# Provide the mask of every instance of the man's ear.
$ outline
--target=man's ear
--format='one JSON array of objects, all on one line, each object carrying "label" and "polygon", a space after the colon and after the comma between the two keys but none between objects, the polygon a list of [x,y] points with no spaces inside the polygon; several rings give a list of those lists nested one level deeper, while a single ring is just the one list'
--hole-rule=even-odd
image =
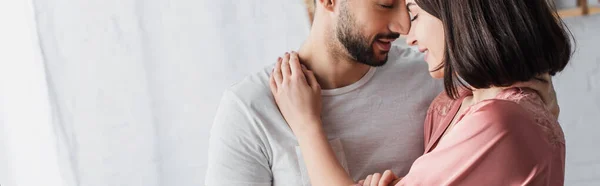
[{"label": "man's ear", "polygon": [[332,12],[334,11],[334,7],[335,7],[339,0],[317,0],[317,6],[320,6],[326,10]]}]

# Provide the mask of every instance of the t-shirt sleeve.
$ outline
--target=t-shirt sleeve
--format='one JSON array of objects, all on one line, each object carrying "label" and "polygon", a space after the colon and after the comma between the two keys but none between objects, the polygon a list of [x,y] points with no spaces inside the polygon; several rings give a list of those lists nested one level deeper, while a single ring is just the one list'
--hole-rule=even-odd
[{"label": "t-shirt sleeve", "polygon": [[522,185],[539,185],[536,183],[546,183],[547,178],[545,172],[547,172],[545,164],[549,162],[549,145],[542,132],[535,122],[522,107],[513,102],[498,100],[494,100],[486,103],[476,111],[467,115],[445,136],[439,142],[435,149],[417,159],[412,166],[409,172],[398,185]]},{"label": "t-shirt sleeve", "polygon": [[269,159],[265,149],[264,134],[256,124],[250,117],[250,110],[242,104],[236,95],[230,91],[226,91],[219,106],[210,134],[208,154],[208,167],[206,177],[206,186],[213,186],[245,185],[250,186],[271,186],[272,180]]}]

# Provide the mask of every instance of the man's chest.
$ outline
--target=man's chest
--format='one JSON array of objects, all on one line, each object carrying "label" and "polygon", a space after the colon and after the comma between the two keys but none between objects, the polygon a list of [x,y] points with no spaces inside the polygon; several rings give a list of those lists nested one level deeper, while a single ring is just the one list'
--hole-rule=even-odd
[{"label": "man's chest", "polygon": [[[323,117],[323,124],[329,140],[339,162],[354,179],[362,179],[369,174],[380,172],[390,169],[399,174],[407,173],[413,161],[423,153],[423,116],[416,117],[406,113],[384,112],[375,113],[361,112],[339,113],[331,114]],[[282,183],[278,185],[311,185],[300,149],[295,138],[290,137],[290,139],[277,141],[286,145],[278,145],[272,164],[274,183]]]}]

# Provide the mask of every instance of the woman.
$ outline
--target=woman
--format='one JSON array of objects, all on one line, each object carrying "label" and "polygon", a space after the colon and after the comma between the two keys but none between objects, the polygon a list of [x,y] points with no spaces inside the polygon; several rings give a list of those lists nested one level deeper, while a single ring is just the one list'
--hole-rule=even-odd
[{"label": "woman", "polygon": [[[367,177],[360,185],[387,185],[396,180],[400,180],[397,185],[564,185],[565,148],[564,136],[555,116],[535,91],[527,88],[514,88],[517,83],[545,80],[537,78],[544,74],[554,75],[565,67],[572,55],[569,37],[560,19],[555,19],[556,13],[546,0],[407,0],[406,5],[412,15],[412,24],[407,40],[408,44],[416,46],[423,52],[432,77],[443,78],[445,89],[432,103],[428,111],[425,123],[425,153],[414,162],[408,174],[398,179],[389,171]],[[318,163],[319,168],[308,168],[312,183],[328,183],[332,185],[350,185],[354,182],[337,162],[321,126],[320,113],[320,88],[312,72],[302,66],[293,52],[279,61],[274,72],[289,70],[292,75],[284,76],[280,74],[271,77],[271,88],[281,112],[297,137],[306,162]],[[289,69],[281,69],[281,63],[289,63]]]}]

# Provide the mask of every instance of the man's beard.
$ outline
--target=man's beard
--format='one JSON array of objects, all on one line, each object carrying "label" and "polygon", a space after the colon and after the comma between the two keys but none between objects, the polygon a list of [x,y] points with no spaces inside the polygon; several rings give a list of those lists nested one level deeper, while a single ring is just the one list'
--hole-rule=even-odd
[{"label": "man's beard", "polygon": [[384,65],[387,61],[388,58],[387,54],[383,60],[378,60],[375,55],[373,47],[373,42],[381,38],[391,38],[395,39],[399,37],[399,34],[395,33],[385,34],[379,34],[375,37],[374,41],[370,41],[365,35],[360,32],[360,28],[353,17],[348,10],[347,7],[342,7],[341,10],[339,22],[336,27],[336,31],[337,39],[346,50],[349,55],[355,60],[360,63],[375,67]]}]

